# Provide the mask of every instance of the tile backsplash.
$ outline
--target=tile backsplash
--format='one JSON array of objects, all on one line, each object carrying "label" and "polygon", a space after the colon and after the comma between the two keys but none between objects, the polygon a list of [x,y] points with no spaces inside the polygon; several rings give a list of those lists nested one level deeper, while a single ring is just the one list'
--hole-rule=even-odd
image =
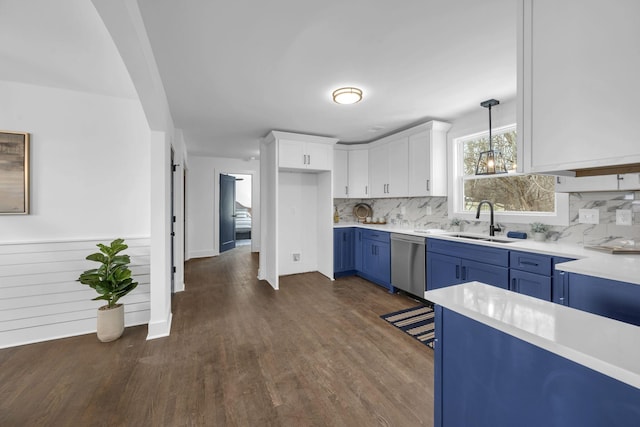
[{"label": "tile backsplash", "polygon": [[[570,194],[570,224],[566,226],[552,226],[547,239],[573,243],[581,243],[594,240],[610,240],[617,237],[640,239],[640,192],[591,192]],[[359,203],[368,203],[372,208],[374,217],[383,217],[388,223],[409,228],[436,228],[451,230],[446,197],[419,197],[415,198],[355,199],[334,199],[334,204],[337,208],[342,222],[356,222],[357,218],[353,214],[354,206]],[[600,224],[582,224],[578,222],[579,209],[598,209]],[[480,221],[462,221],[463,231],[486,233],[488,228],[487,219]],[[616,226],[616,212],[619,208],[632,210],[633,226]],[[529,224],[504,223],[500,222],[504,231],[524,231],[530,234]]]}]

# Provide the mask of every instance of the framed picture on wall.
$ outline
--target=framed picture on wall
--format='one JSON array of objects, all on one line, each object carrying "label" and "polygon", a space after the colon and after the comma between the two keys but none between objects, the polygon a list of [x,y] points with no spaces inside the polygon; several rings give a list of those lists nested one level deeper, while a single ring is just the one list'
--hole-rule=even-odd
[{"label": "framed picture on wall", "polygon": [[9,131],[0,131],[0,214],[29,214],[29,133]]}]

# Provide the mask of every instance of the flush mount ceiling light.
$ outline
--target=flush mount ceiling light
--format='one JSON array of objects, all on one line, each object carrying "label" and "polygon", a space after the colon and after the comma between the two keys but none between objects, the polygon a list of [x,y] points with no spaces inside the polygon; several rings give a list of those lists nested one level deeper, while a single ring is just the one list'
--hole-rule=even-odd
[{"label": "flush mount ceiling light", "polygon": [[332,94],[333,101],[339,104],[353,104],[359,102],[362,98],[362,90],[354,87],[344,87],[335,90]]},{"label": "flush mount ceiling light", "polygon": [[507,173],[507,171],[503,155],[500,151],[493,150],[492,145],[492,134],[491,111],[491,107],[499,104],[499,100],[491,99],[480,103],[481,106],[489,109],[489,150],[487,151],[481,152],[477,162],[475,174],[478,175],[486,175]]}]

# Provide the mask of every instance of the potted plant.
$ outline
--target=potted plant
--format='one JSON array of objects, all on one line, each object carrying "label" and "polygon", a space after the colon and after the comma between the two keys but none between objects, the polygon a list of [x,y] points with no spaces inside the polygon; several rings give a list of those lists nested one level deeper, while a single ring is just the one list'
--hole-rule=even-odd
[{"label": "potted plant", "polygon": [[546,235],[549,229],[549,226],[545,224],[537,222],[535,222],[531,224],[531,230],[533,234],[535,242],[536,241],[545,241],[546,239]]},{"label": "potted plant", "polygon": [[460,218],[454,217],[450,220],[451,231],[459,232],[462,231],[462,221]]},{"label": "potted plant", "polygon": [[100,295],[92,300],[104,300],[108,303],[97,310],[97,336],[100,341],[107,342],[118,339],[124,331],[124,305],[117,303],[120,298],[126,295],[137,287],[138,283],[133,281],[131,277],[131,271],[128,267],[130,256],[119,253],[128,248],[123,239],[116,239],[108,246],[98,243],[100,251],[87,256],[86,259],[101,264],[98,268],[88,270],[82,273],[77,281],[91,287]]}]

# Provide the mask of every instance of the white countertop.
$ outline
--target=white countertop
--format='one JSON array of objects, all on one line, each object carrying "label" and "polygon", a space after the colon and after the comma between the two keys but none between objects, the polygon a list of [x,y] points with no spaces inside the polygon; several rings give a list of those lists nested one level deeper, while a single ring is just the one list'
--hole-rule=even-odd
[{"label": "white countertop", "polygon": [[[503,236],[495,236],[511,242],[509,243],[491,242],[460,238],[451,235],[458,233],[446,232],[437,229],[429,230],[417,230],[388,225],[382,225],[355,223],[337,223],[334,228],[357,227],[431,238],[435,238],[485,246],[497,247],[501,248],[577,259],[573,261],[557,264],[557,269],[565,271],[631,283],[640,285],[640,255],[614,255],[586,249],[581,245],[577,244],[547,241],[543,242],[538,242],[531,239],[510,239]],[[467,233],[463,234],[480,235],[476,233]]]},{"label": "white countertop", "polygon": [[472,282],[429,291],[425,292],[425,298],[448,309],[582,365],[640,389],[640,327],[545,301],[477,282]]}]

